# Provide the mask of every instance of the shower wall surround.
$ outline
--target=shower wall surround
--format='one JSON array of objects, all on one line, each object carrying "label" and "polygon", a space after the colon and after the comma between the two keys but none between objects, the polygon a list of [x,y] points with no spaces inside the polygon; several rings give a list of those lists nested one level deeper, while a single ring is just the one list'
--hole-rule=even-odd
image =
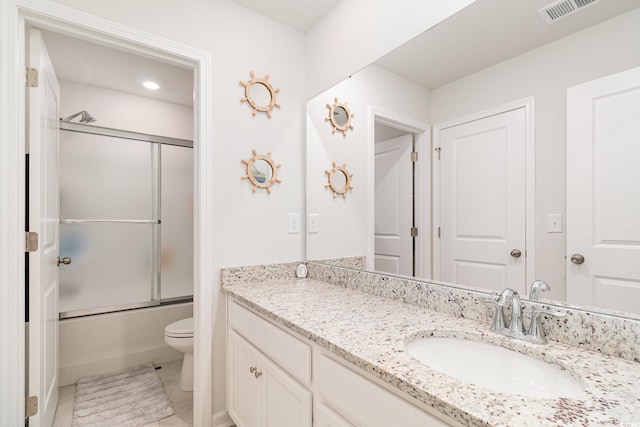
[{"label": "shower wall surround", "polygon": [[[457,317],[485,323],[488,331],[494,308],[489,304],[483,302],[488,294],[469,290],[449,287],[437,284],[401,278],[335,266],[307,262],[308,278],[341,286],[362,292],[411,304]],[[640,321],[591,312],[576,308],[552,306],[553,311],[560,311],[568,315],[562,319],[548,318],[542,322],[548,339],[557,342],[640,363]],[[222,269],[222,286],[246,283],[257,283],[280,279],[295,279],[295,263],[227,268]],[[523,301],[525,319],[530,317],[531,303]],[[542,301],[535,306],[548,307]]]}]

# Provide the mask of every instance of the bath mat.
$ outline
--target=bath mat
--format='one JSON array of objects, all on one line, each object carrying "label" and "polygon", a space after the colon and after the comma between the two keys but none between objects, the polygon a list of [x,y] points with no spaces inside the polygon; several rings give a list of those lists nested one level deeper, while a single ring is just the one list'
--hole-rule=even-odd
[{"label": "bath mat", "polygon": [[119,372],[83,378],[77,380],[73,412],[72,427],[140,427],[159,420],[174,414],[175,412],[166,394],[160,379],[152,364],[146,364],[127,369]]}]

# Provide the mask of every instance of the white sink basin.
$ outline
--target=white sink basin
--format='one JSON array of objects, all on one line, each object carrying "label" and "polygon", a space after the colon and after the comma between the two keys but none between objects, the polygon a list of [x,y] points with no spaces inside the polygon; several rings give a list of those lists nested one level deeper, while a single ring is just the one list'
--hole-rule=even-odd
[{"label": "white sink basin", "polygon": [[405,344],[406,350],[413,357],[426,365],[461,381],[502,393],[514,394],[539,398],[577,397],[584,387],[566,371],[555,365],[549,364],[531,357],[494,345],[462,339],[431,337],[413,340]]}]

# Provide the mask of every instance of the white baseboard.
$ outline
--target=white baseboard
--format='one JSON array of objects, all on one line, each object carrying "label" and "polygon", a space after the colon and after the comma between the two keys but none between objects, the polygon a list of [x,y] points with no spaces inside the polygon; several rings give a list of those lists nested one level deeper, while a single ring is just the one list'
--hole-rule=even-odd
[{"label": "white baseboard", "polygon": [[59,366],[59,386],[69,385],[74,383],[80,378],[88,376],[99,375],[120,370],[143,363],[161,363],[176,360],[182,357],[183,354],[165,345],[163,346],[103,359],[95,360],[84,363],[65,366]]},{"label": "white baseboard", "polygon": [[222,410],[213,414],[212,418],[211,427],[230,427],[234,425],[234,421],[230,417],[226,410]]}]

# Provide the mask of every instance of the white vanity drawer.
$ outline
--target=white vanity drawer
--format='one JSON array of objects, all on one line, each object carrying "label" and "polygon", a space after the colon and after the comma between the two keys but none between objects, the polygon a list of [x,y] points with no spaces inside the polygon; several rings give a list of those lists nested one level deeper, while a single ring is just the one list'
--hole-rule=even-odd
[{"label": "white vanity drawer", "polygon": [[249,341],[263,353],[296,379],[306,386],[311,386],[311,346],[301,341],[229,299],[228,308],[228,326]]},{"label": "white vanity drawer", "polygon": [[355,426],[384,427],[399,425],[410,427],[414,426],[427,427],[444,427],[448,425],[428,413],[424,412],[343,365],[324,355],[317,355],[316,360],[316,376],[314,380],[319,399],[338,413]]}]

